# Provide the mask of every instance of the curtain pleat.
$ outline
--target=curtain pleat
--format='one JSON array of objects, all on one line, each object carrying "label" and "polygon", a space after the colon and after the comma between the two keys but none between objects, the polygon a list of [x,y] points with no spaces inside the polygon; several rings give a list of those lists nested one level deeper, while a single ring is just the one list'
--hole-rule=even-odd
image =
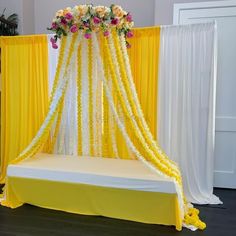
[{"label": "curtain pleat", "polygon": [[47,35],[35,35],[33,36],[0,37],[1,53],[1,65],[2,81],[1,104],[1,159],[0,182],[4,182],[6,172],[6,168],[9,162],[17,157],[20,152],[28,145],[36,133],[39,127],[43,121],[48,107],[48,58]]}]

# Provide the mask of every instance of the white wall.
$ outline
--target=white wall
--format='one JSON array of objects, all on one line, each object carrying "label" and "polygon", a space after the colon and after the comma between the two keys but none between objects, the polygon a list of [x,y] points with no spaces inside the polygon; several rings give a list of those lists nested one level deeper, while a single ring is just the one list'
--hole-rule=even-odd
[{"label": "white wall", "polygon": [[23,30],[23,34],[34,34],[35,32],[35,15],[34,8],[35,0],[23,0],[23,22],[22,26]]},{"label": "white wall", "polygon": [[[135,23],[135,27],[142,27],[147,26],[168,24],[172,24],[173,20],[173,6],[175,3],[194,2],[200,2],[205,0],[0,0],[0,14],[6,6],[7,10],[5,15],[8,16],[9,14],[16,13],[19,15],[20,22],[18,31],[22,34],[33,34],[48,33],[47,28],[52,20],[56,11],[62,8],[69,6],[79,5],[80,4],[91,3],[95,5],[104,5],[108,6],[112,4],[112,3],[120,5],[126,10],[131,12],[133,16]],[[207,0],[210,1],[215,1],[213,0]]]},{"label": "white wall", "polygon": [[155,17],[155,21],[154,21],[156,25],[168,25],[173,23],[173,8],[174,4],[178,3],[182,3],[199,2],[204,2],[215,1],[219,1],[217,0],[155,0],[155,10],[156,8]]},{"label": "white wall", "polygon": [[55,12],[59,9],[64,8],[68,6],[71,6],[88,3],[87,4],[91,3],[95,5],[104,5],[109,6],[114,3],[122,6],[126,11],[130,11],[132,13],[135,23],[135,27],[149,26],[154,24],[154,6],[155,0],[95,0],[97,1],[91,0],[49,0],[39,0],[35,2],[35,33],[47,33],[46,29],[50,24],[51,21],[54,16]]}]

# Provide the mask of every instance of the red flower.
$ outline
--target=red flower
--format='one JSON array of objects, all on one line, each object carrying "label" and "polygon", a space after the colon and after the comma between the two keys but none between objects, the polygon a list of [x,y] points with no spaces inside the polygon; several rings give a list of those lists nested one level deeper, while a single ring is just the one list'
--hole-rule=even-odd
[{"label": "red flower", "polygon": [[67,24],[67,22],[65,18],[62,18],[61,21],[62,24],[65,25]]},{"label": "red flower", "polygon": [[115,18],[111,20],[111,24],[113,25],[117,25],[119,22],[120,21],[116,18]]}]

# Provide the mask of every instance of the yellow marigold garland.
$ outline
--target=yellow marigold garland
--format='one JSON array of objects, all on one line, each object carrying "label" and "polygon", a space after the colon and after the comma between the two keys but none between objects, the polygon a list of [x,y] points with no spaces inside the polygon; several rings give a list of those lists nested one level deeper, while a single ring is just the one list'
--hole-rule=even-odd
[{"label": "yellow marigold garland", "polygon": [[[149,156],[152,161],[158,168],[159,169],[167,175],[167,176],[174,177],[179,184],[182,185],[181,179],[180,178],[176,173],[172,173],[172,169],[170,169],[166,166],[164,162],[155,157],[153,153],[149,148],[144,141],[142,136],[141,136],[131,120],[129,119],[127,119],[128,122],[134,131],[140,142],[143,146],[145,150],[146,154],[146,156]],[[114,65],[112,59],[112,57],[110,53],[108,43],[106,38],[104,41],[104,46],[106,54],[105,57],[106,58],[109,65],[109,68],[111,73],[111,77],[115,86],[118,99],[121,104],[121,108],[122,108],[125,115],[128,118],[130,117],[129,113],[125,104],[124,99],[120,90],[119,85],[117,81],[116,74],[114,69]]]},{"label": "yellow marigold garland", "polygon": [[79,156],[82,156],[82,119],[81,102],[81,97],[82,89],[81,84],[82,80],[82,76],[81,69],[82,71],[81,62],[82,58],[81,47],[81,43],[78,48],[77,57],[77,127],[78,139],[77,148],[77,152]]},{"label": "yellow marigold garland", "polygon": [[89,99],[89,120],[90,138],[89,142],[90,148],[90,156],[94,156],[94,141],[93,124],[93,89],[92,84],[93,86],[93,80],[92,76],[93,76],[92,72],[93,66],[92,68],[93,63],[93,59],[92,46],[92,42],[90,38],[88,41],[88,81]]},{"label": "yellow marigold garland", "polygon": [[[109,121],[108,117],[109,113],[108,108],[109,105],[105,94],[104,92],[104,90],[102,95],[103,97],[102,102],[103,102],[102,106],[103,110],[103,132],[102,139],[103,139],[102,143],[102,147],[103,157],[108,157],[109,155],[109,147],[108,143],[109,137]],[[106,59],[105,48],[103,48],[103,53],[104,69],[105,77],[108,77],[108,69],[107,65],[105,61]]]},{"label": "yellow marigold garland", "polygon": [[131,69],[130,65],[129,58],[127,51],[126,42],[125,38],[123,34],[121,34],[119,38],[119,43],[118,47],[120,47],[123,55],[123,59],[125,63],[125,68],[130,87],[131,92],[133,89],[132,96],[133,94],[133,99],[131,100],[134,104],[135,107],[138,111],[139,117],[142,125],[143,125],[145,132],[145,136],[147,136],[147,140],[151,141],[151,143],[158,153],[160,153],[162,157],[170,163],[174,168],[178,167],[175,162],[171,160],[161,148],[158,144],[157,141],[154,140],[152,133],[151,133],[149,128],[142,113],[142,111],[141,107],[139,103],[137,94],[135,90],[135,86],[133,81]]},{"label": "yellow marigold garland", "polygon": [[169,161],[169,158],[167,158],[159,152],[158,151],[156,147],[153,143],[151,139],[153,139],[152,134],[151,137],[147,135],[148,130],[146,130],[144,125],[142,123],[139,115],[137,111],[137,107],[134,103],[134,101],[131,90],[129,86],[128,81],[127,74],[125,70],[124,59],[122,56],[121,47],[119,44],[118,37],[116,33],[115,35],[113,31],[113,34],[112,34],[115,47],[118,64],[120,65],[121,79],[123,83],[125,89],[128,96],[128,100],[131,106],[132,111],[134,115],[135,116],[133,116],[137,123],[144,137],[146,142],[151,150],[155,153],[155,155],[159,157],[160,161],[165,161],[165,164],[180,176],[180,172],[176,166],[172,166]]}]

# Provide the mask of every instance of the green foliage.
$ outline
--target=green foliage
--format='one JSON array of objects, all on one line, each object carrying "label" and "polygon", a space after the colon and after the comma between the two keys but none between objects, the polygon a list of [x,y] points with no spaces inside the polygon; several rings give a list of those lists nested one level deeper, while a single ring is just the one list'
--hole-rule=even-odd
[{"label": "green foliage", "polygon": [[0,17],[0,35],[9,36],[18,35],[17,29],[19,20],[18,17],[18,15],[14,13],[15,14],[11,14],[8,18],[5,18],[4,11],[5,13],[5,8],[1,16]]}]

